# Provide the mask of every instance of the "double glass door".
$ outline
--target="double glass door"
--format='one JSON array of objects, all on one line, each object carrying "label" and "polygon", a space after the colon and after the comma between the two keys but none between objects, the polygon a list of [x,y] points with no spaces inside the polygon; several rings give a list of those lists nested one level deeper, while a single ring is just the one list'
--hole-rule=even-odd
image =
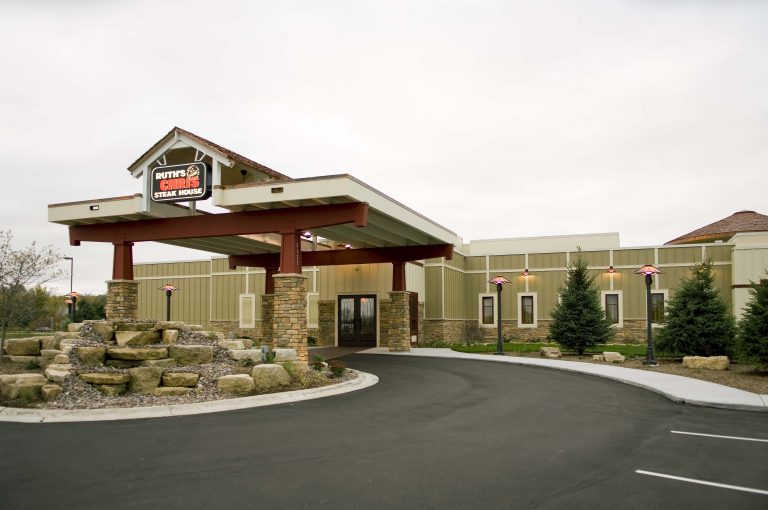
[{"label": "double glass door", "polygon": [[376,346],[376,295],[356,295],[352,296],[338,296],[338,330],[339,346]]}]

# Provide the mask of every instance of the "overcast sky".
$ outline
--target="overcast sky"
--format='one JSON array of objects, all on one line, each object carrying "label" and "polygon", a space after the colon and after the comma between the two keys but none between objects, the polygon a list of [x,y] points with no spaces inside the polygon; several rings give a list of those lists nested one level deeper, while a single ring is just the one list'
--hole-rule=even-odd
[{"label": "overcast sky", "polygon": [[[622,246],[656,245],[745,208],[768,214],[768,2],[759,0],[401,1],[217,1],[0,0],[0,152],[4,194],[0,203],[0,229],[12,229],[18,248],[35,240],[75,257],[75,291],[102,293],[111,274],[111,245],[93,243],[70,248],[65,227],[47,223],[47,204],[130,194],[141,191],[125,168],[174,126],[185,128],[294,178],[347,172],[468,239],[620,232]],[[135,248],[135,261],[207,258],[210,254],[143,242]],[[69,279],[55,283],[56,291],[69,291]]]}]

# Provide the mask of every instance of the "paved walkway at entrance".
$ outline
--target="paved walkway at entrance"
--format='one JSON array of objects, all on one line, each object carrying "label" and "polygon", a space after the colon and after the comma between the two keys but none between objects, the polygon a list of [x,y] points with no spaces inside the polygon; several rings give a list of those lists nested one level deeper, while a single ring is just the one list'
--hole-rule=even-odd
[{"label": "paved walkway at entrance", "polygon": [[325,346],[308,347],[309,361],[311,362],[316,355],[327,361],[336,358],[356,353],[368,349],[368,347],[347,347]]},{"label": "paved walkway at entrance", "polygon": [[466,353],[457,352],[447,348],[415,348],[408,352],[391,352],[386,348],[373,348],[361,352],[361,354],[372,354],[477,360],[543,367],[597,376],[644,388],[661,394],[675,402],[711,407],[756,411],[768,411],[768,395],[762,395],[696,379],[646,370],[633,369],[593,363],[546,359]]}]

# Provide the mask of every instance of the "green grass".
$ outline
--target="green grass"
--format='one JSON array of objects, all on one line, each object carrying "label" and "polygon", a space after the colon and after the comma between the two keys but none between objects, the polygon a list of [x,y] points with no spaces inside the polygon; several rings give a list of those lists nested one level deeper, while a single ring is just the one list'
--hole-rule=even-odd
[{"label": "green grass", "polygon": [[[617,352],[625,356],[645,357],[646,351],[646,345],[607,344],[586,349],[585,354],[601,354],[605,351]],[[504,352],[519,353],[537,353],[542,346],[559,347],[558,344],[533,343],[504,343],[503,348]],[[460,352],[472,353],[495,352],[497,348],[496,342],[489,344],[456,344],[450,346],[452,350]],[[655,352],[656,356],[667,356],[666,353]],[[560,347],[563,354],[571,352]]]}]

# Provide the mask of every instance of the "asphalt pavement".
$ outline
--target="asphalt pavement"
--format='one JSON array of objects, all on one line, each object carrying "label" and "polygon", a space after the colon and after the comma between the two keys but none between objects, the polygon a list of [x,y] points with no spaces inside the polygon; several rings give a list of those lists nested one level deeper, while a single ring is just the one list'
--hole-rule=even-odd
[{"label": "asphalt pavement", "polygon": [[378,383],[361,390],[325,398],[225,412],[160,418],[78,423],[0,423],[0,509],[224,508],[229,509],[333,508],[337,509],[482,508],[740,508],[768,509],[768,414],[678,404],[659,394],[600,378],[539,367],[481,361],[356,354],[344,358],[350,367],[379,376]]}]

